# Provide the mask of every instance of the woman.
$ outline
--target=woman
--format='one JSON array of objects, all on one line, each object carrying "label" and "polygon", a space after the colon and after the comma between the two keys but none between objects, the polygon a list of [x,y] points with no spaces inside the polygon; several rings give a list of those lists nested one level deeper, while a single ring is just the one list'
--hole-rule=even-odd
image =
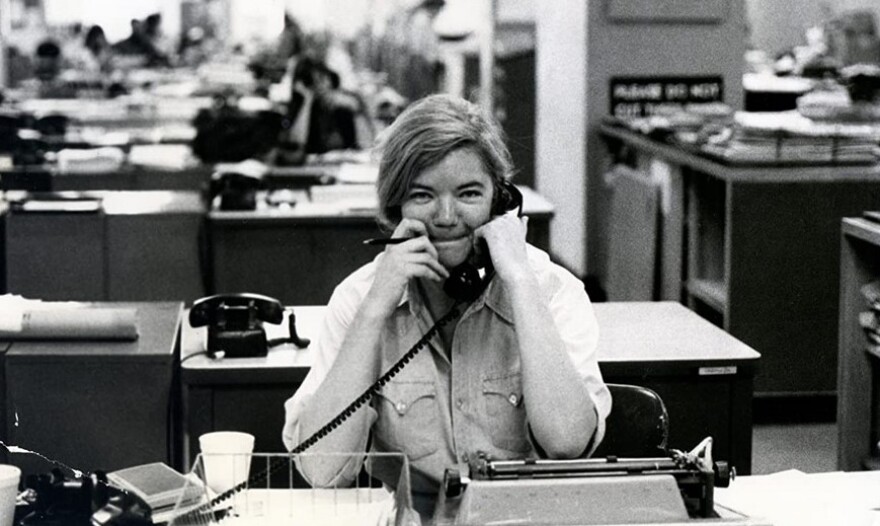
[{"label": "woman", "polygon": [[[494,458],[570,458],[589,454],[601,441],[611,400],[598,368],[596,353],[598,330],[592,307],[581,282],[526,242],[527,219],[503,211],[496,203],[512,173],[511,161],[497,125],[464,100],[436,94],[411,105],[385,132],[377,186],[381,223],[406,242],[390,245],[371,262],[347,277],[334,291],[320,337],[313,347],[315,361],[302,386],[287,403],[283,438],[289,450],[321,428],[386,371],[457,303],[442,290],[451,270],[480,256],[492,262],[487,285],[474,302],[459,306],[458,313],[367,405],[354,412],[345,422],[308,450],[319,452],[363,451],[372,432],[372,451],[401,451],[409,457],[415,507],[423,517],[430,517],[445,468],[485,455]],[[316,486],[341,484],[357,475],[359,463],[341,460],[301,462],[302,473]],[[369,467],[373,476],[393,487],[400,467],[376,459]]]}]

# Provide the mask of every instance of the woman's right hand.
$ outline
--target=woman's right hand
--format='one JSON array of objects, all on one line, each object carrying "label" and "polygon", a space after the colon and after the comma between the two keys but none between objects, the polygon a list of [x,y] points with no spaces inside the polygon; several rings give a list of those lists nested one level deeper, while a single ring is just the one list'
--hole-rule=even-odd
[{"label": "woman's right hand", "polygon": [[398,304],[408,282],[412,278],[420,278],[432,280],[440,283],[449,277],[449,272],[439,261],[437,251],[428,238],[426,226],[420,221],[413,219],[403,219],[392,234],[392,238],[412,238],[407,241],[394,245],[387,245],[383,254],[378,262],[374,281],[368,296],[373,300],[374,305],[384,314],[390,314]]}]

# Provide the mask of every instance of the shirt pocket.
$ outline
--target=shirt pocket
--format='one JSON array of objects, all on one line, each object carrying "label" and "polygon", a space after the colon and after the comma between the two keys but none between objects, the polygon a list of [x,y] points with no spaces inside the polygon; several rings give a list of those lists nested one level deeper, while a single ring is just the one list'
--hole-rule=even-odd
[{"label": "shirt pocket", "polygon": [[405,453],[411,462],[435,452],[439,446],[438,413],[435,384],[430,381],[409,381],[405,382],[392,380],[378,392],[376,408],[378,415],[378,425],[375,429],[376,440],[391,449]]},{"label": "shirt pocket", "polygon": [[532,449],[527,437],[526,414],[523,399],[521,377],[521,373],[507,373],[498,375],[490,375],[483,378],[483,400],[487,417],[487,430],[494,445],[501,449],[518,453],[525,453]]}]

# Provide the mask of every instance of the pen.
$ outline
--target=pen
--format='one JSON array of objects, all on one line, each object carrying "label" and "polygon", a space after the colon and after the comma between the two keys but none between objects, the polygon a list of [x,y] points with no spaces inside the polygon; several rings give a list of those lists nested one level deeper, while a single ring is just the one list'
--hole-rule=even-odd
[{"label": "pen", "polygon": [[383,246],[387,245],[400,244],[413,238],[403,237],[396,238],[390,237],[392,238],[373,238],[363,241],[363,244],[367,245],[376,246]]}]

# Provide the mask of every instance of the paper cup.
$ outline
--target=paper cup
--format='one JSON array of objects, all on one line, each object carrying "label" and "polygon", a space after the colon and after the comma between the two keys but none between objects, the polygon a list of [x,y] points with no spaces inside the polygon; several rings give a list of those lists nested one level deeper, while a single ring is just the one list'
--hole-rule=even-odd
[{"label": "paper cup", "polygon": [[254,445],[254,436],[247,433],[232,431],[218,431],[204,434],[200,436],[199,441],[201,451],[205,481],[212,490],[219,494],[227,491],[247,480],[250,468],[250,463]]},{"label": "paper cup", "polygon": [[0,464],[0,526],[12,526],[13,522],[19,483],[21,475],[21,471],[18,467],[10,465]]}]

